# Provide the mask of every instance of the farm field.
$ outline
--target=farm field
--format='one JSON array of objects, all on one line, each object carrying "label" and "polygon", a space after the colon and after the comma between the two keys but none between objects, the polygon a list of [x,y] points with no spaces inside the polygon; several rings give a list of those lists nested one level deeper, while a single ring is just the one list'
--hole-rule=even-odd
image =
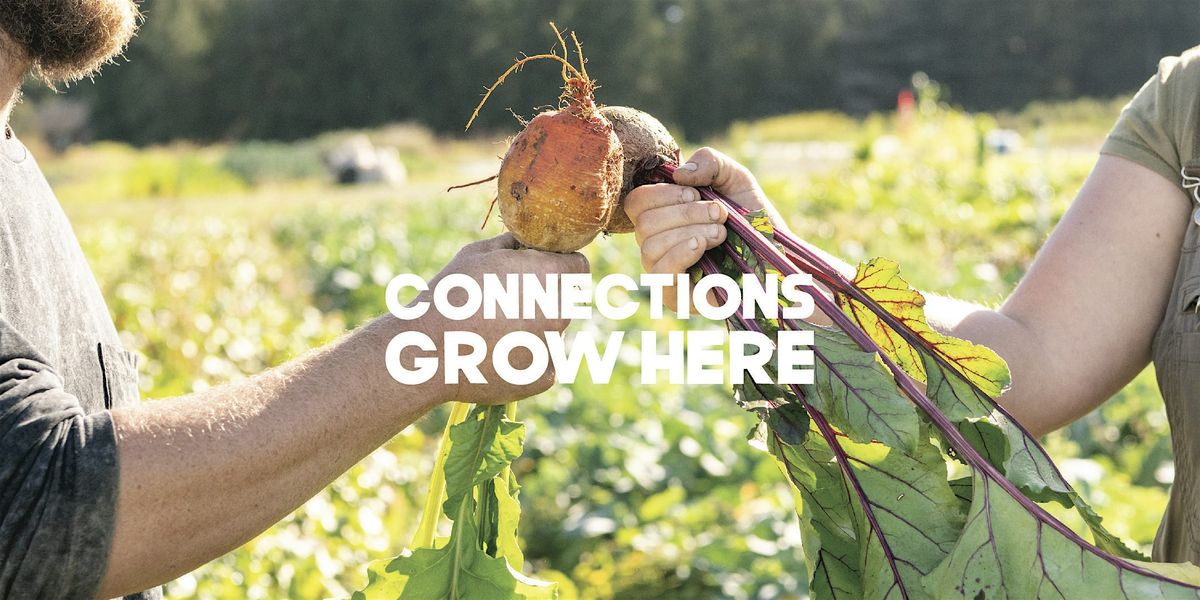
[{"label": "farm field", "polygon": [[[209,147],[168,146],[138,149],[107,143],[77,146],[56,157],[32,144],[76,228],[128,348],[143,354],[142,393],[148,399],[184,394],[277,365],[385,311],[383,287],[395,273],[413,272],[429,278],[465,243],[502,231],[496,216],[479,231],[492,196],[487,185],[446,193],[447,186],[484,177],[496,170],[501,143],[439,139],[412,125],[365,131],[376,144],[396,147],[410,177],[403,186],[336,186],[329,182],[319,157],[345,133],[289,144],[251,142]],[[723,386],[641,386],[633,356],[619,366],[611,384],[575,383],[520,403],[518,411],[529,427],[525,455],[513,465],[522,486],[522,537],[533,572],[560,581],[564,598],[806,598],[807,569],[801,558],[793,496],[770,457],[746,444],[753,417],[739,409]],[[925,99],[911,122],[882,114],[863,120],[827,113],[800,114],[737,125],[710,143],[747,163],[799,235],[849,260],[889,256],[916,287],[986,304],[998,303],[1015,284],[1083,181],[1121,101],[1033,106],[1016,115],[967,114]],[[397,554],[413,534],[446,411],[440,410],[407,429],[278,525],[241,548],[166,586],[173,598],[344,598],[365,582],[367,562]],[[1096,412],[1046,439],[1046,447],[1116,533],[1146,548],[1153,539],[1172,475],[1169,432],[1151,371],[1147,371]],[[641,272],[633,236],[601,238],[586,250],[595,274]],[[572,325],[576,331],[720,326],[696,321],[652,321],[642,312],[626,323],[593,320]],[[989,132],[1002,126],[1017,131],[1022,141],[1001,154],[987,142]]]}]

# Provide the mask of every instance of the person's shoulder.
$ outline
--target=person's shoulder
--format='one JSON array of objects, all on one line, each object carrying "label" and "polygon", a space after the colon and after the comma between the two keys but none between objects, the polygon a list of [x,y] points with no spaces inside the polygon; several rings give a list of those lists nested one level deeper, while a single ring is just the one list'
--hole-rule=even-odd
[{"label": "person's shoulder", "polygon": [[1123,108],[1120,116],[1101,149],[1101,154],[1113,154],[1148,167],[1171,181],[1177,181],[1182,164],[1197,156],[1197,131],[1200,123],[1200,45],[1173,56],[1166,56],[1159,61],[1157,70]]},{"label": "person's shoulder", "polygon": [[1177,55],[1163,57],[1159,62],[1157,76],[1161,85],[1178,88],[1191,87],[1200,83],[1200,46],[1195,46]]}]

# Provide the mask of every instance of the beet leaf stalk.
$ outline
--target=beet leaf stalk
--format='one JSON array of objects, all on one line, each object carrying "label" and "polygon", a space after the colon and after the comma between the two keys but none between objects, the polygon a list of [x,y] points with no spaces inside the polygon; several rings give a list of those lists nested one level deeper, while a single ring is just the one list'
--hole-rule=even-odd
[{"label": "beet leaf stalk", "polygon": [[[424,514],[411,548],[394,558],[372,562],[368,568],[368,586],[352,595],[352,600],[394,600],[551,599],[557,597],[556,585],[527,577],[521,573],[524,559],[515,534],[520,513],[516,481],[509,466],[522,452],[525,431],[523,424],[515,420],[515,406],[475,406],[454,404],[439,450]],[[453,523],[449,538],[436,539],[436,524],[444,516]]]},{"label": "beet leaf stalk", "polygon": [[[760,416],[751,436],[769,449],[801,499],[799,511],[813,598],[1200,598],[1200,569],[1190,564],[1151,563],[1104,528],[1099,517],[1063,477],[1038,442],[993,400],[1010,384],[1007,365],[990,349],[935,332],[924,319],[924,298],[901,278],[894,262],[879,258],[863,263],[849,280],[789,233],[775,229],[764,211],[750,211],[709,188],[699,188],[702,198],[723,203],[729,211],[727,243],[706,253],[695,274],[756,275],[810,273],[833,297],[813,292],[815,305],[834,322],[829,328],[780,319],[731,317],[728,327],[753,331],[814,330],[814,384],[791,386],[751,383],[735,386],[739,404]],[[1088,541],[1048,513],[1041,503],[1053,501],[1080,513],[1095,542]],[[669,181],[675,167],[666,163],[655,168],[657,178]]]}]

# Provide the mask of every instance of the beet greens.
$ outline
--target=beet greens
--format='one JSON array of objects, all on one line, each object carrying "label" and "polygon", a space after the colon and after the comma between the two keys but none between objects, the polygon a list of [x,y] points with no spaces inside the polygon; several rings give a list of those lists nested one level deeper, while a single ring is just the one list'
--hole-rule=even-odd
[{"label": "beet greens", "polygon": [[[515,405],[473,407],[455,402],[439,450],[421,523],[410,547],[397,557],[373,562],[368,568],[368,586],[352,595],[352,600],[442,599],[451,600],[506,600],[510,599],[549,600],[557,597],[557,584],[532,579],[520,573],[525,559],[516,538],[520,509],[517,483],[509,466],[522,452],[525,433],[524,424],[515,420]],[[436,539],[436,524],[442,515],[453,521],[449,538]]]},{"label": "beet greens", "polygon": [[[764,211],[750,211],[709,188],[700,188],[701,198],[723,203],[729,210],[727,242],[703,256],[693,276],[722,273],[730,276],[807,273],[833,293],[833,299],[814,293],[817,308],[830,317],[834,327],[820,327],[782,319],[730,317],[728,327],[770,333],[779,329],[814,329],[815,383],[780,387],[750,383],[735,387],[739,404],[760,416],[751,436],[766,445],[797,492],[811,593],[815,599],[902,598],[1200,598],[1200,569],[1188,564],[1151,563],[1104,528],[1100,518],[1063,477],[1036,440],[993,400],[1010,384],[1007,364],[990,349],[935,332],[924,319],[924,297],[901,278],[896,264],[883,258],[863,262],[851,281],[786,232],[775,229]],[[1087,541],[1048,513],[1039,503],[1052,501],[1080,513],[1095,542]],[[671,181],[675,166],[664,164],[655,169],[656,180]],[[947,458],[965,467],[966,476],[952,478]]]}]

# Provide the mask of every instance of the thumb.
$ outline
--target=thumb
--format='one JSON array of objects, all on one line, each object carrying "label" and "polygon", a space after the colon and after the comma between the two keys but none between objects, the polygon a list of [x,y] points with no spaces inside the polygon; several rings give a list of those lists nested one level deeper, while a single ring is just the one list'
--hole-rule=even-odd
[{"label": "thumb", "polygon": [[711,186],[717,191],[728,195],[732,195],[753,189],[755,184],[747,169],[726,155],[706,146],[694,153],[688,160],[675,171],[674,178],[677,184],[689,186]]},{"label": "thumb", "polygon": [[590,272],[590,264],[587,258],[583,254],[576,252],[563,254],[557,253],[546,253],[549,262],[551,262],[553,271],[560,273],[577,273],[581,274]]},{"label": "thumb", "polygon": [[489,239],[477,241],[467,245],[463,249],[463,254],[479,254],[497,250],[518,249],[519,245],[517,241],[511,232],[506,232]]}]

